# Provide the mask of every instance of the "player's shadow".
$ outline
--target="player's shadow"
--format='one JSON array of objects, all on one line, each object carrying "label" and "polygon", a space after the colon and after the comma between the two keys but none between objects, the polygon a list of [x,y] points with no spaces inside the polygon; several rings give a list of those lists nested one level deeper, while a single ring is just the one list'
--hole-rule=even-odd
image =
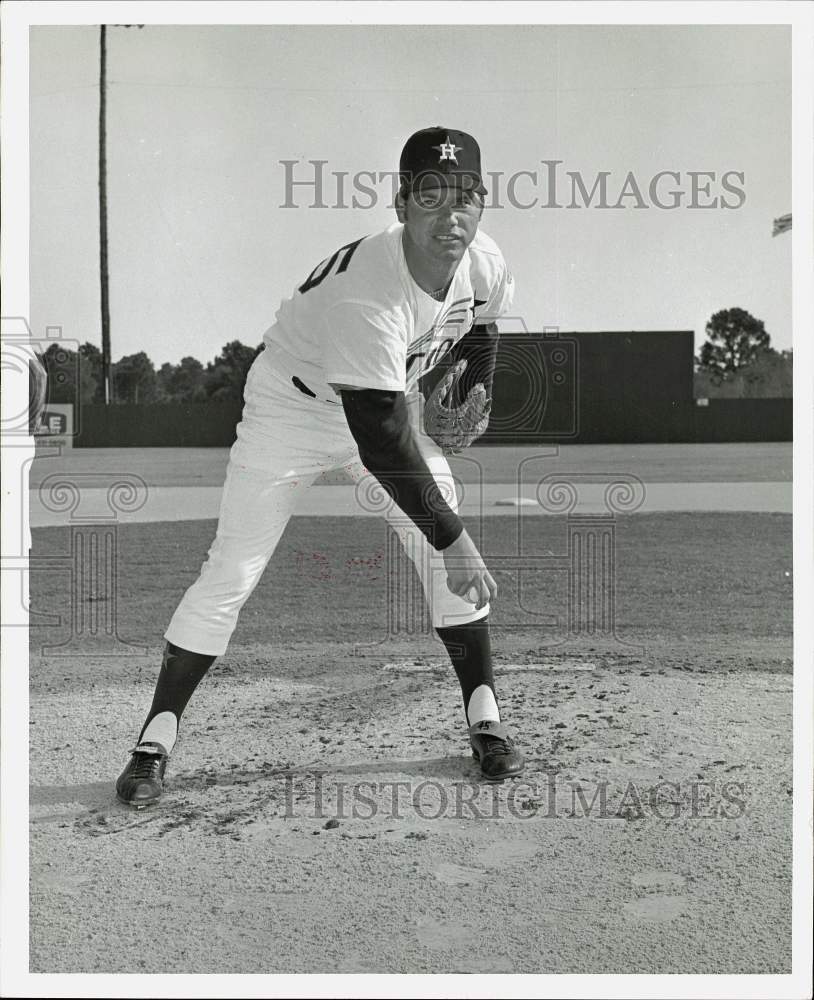
[{"label": "player's shadow", "polygon": [[471,776],[471,771],[479,771],[472,757],[468,755],[437,758],[423,758],[403,760],[387,759],[344,764],[340,763],[334,764],[325,763],[282,769],[274,773],[284,776],[300,776],[305,777],[317,774],[324,776],[361,775],[406,775],[416,778],[436,778],[454,780]]},{"label": "player's shadow", "polygon": [[280,781],[281,785],[288,779],[330,779],[351,776],[373,777],[378,776],[404,776],[421,779],[438,779],[444,781],[476,780],[481,772],[471,756],[450,756],[441,758],[395,759],[381,759],[350,763],[338,763],[323,762],[281,767],[266,767],[258,769],[231,769],[221,772],[209,770],[174,774],[168,783],[168,787],[177,792],[188,792],[204,790],[211,787],[265,785],[272,781]]},{"label": "player's shadow", "polygon": [[[336,778],[353,775],[366,777],[383,776],[405,776],[415,779],[437,779],[443,781],[478,780],[480,776],[479,768],[471,756],[451,756],[438,758],[394,759],[381,759],[351,763],[321,763],[289,767],[271,767],[248,769],[229,769],[221,772],[211,771],[180,772],[171,776],[167,783],[167,795],[204,790],[214,787],[266,785],[271,781],[279,780],[282,784],[286,778]],[[75,785],[31,786],[29,792],[29,806],[57,806],[74,805],[90,810],[117,804],[115,792],[115,775],[108,780]],[[35,817],[32,821],[38,823],[61,819],[71,819],[70,813],[60,813]]]},{"label": "player's shadow", "polygon": [[29,791],[29,806],[42,806],[75,804],[85,806],[93,806],[99,804],[112,795],[115,781],[115,777],[107,781],[100,781],[78,785],[56,786],[30,786]]}]

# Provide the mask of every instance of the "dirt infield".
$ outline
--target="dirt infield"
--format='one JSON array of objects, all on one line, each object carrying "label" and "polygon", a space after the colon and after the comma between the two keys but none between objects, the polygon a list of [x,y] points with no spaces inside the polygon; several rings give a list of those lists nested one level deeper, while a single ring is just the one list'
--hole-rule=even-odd
[{"label": "dirt infield", "polygon": [[[585,972],[784,973],[791,967],[791,517],[783,514],[679,513],[620,516],[614,526],[614,627],[568,635],[567,518],[534,518],[523,548],[553,562],[495,571],[501,591],[493,610],[496,674],[505,716],[529,758],[524,778],[498,786],[482,785],[466,748],[457,684],[412,597],[404,567],[393,558],[383,523],[355,518],[294,518],[243,616],[229,652],[215,666],[187,710],[164,801],[151,811],[133,812],[115,802],[112,785],[151,697],[166,618],[199,567],[214,530],[213,521],[126,525],[118,530],[118,656],[96,657],[88,644],[72,653],[70,579],[49,569],[32,573],[32,610],[62,617],[62,624],[31,629],[31,971],[42,972]],[[483,521],[485,557],[513,552],[512,519],[491,517]],[[72,542],[68,528],[35,529],[33,555],[65,556]],[[95,594],[83,590],[89,613]]]}]

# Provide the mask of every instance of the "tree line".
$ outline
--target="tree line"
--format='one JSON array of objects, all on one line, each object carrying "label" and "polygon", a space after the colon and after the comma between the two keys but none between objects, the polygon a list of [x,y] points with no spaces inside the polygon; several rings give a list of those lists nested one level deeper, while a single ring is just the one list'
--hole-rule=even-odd
[{"label": "tree line", "polygon": [[[235,339],[223,346],[219,355],[205,365],[192,356],[183,357],[178,364],[164,363],[158,370],[144,351],[123,357],[112,365],[112,403],[127,403],[240,401],[248,370],[264,346],[250,347]],[[104,403],[104,391],[101,349],[88,342],[81,345],[76,352],[57,343],[51,344],[42,357],[48,374],[48,398],[51,403]]]},{"label": "tree line", "polygon": [[[705,327],[707,338],[695,360],[694,397],[729,397],[748,398],[792,396],[793,372],[793,351],[775,351],[763,323],[740,308],[731,308],[715,313]],[[250,347],[235,339],[223,346],[219,355],[205,365],[191,356],[184,357],[178,364],[165,363],[157,370],[145,351],[125,356],[112,365],[113,403],[241,401],[248,369],[264,346]],[[74,352],[56,343],[50,345],[43,358],[49,377],[48,399],[53,403],[103,403],[102,351],[89,341]]]},{"label": "tree line", "polygon": [[707,338],[695,360],[694,398],[758,398],[789,397],[793,396],[793,354],[791,350],[778,351],[771,347],[770,336],[762,320],[757,319],[747,311],[739,308],[730,308],[714,313],[705,328]]}]

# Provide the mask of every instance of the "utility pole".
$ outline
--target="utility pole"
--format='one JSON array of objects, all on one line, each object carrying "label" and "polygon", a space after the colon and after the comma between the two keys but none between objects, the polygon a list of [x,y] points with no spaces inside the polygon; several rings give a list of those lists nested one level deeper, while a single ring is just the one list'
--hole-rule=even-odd
[{"label": "utility pole", "polygon": [[[102,344],[102,367],[105,405],[109,405],[113,400],[113,392],[110,325],[108,255],[107,208],[106,125],[107,88],[107,69],[106,24],[101,24],[100,29],[100,68],[99,139],[99,183],[100,277]],[[133,25],[119,25],[126,28],[132,27],[143,28],[143,24]]]},{"label": "utility pole", "polygon": [[99,116],[99,215],[100,241],[100,279],[101,301],[102,367],[105,406],[112,402],[111,356],[108,261],[106,152],[106,25],[102,24],[100,28],[100,93]]}]

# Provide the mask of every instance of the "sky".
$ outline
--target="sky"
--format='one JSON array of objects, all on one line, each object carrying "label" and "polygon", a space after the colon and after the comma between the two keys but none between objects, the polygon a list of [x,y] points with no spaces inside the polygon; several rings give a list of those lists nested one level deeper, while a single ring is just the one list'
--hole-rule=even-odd
[{"label": "sky", "polygon": [[[619,330],[694,330],[699,347],[711,314],[737,305],[763,320],[775,348],[788,349],[791,342],[791,237],[771,237],[772,219],[791,210],[791,30],[783,26],[172,26],[108,27],[108,174],[112,358],[144,350],[157,365],[189,355],[210,361],[228,340],[258,344],[283,298],[337,247],[395,222],[387,179],[353,208],[353,178],[359,171],[393,172],[405,139],[416,129],[437,124],[469,131],[480,142],[485,170],[496,173],[481,226],[500,246],[517,281],[514,310],[504,329]],[[31,325],[36,337],[59,325],[65,338],[100,343],[98,199],[99,28],[91,26],[32,27],[30,35]],[[333,172],[347,172],[345,201],[336,207],[312,208],[313,186],[286,191],[284,160],[294,160],[294,179],[314,179],[309,160],[325,160],[323,200],[331,206],[340,198]],[[568,173],[580,175],[588,192],[604,171],[609,208],[572,200]],[[649,187],[661,170],[679,174],[659,180],[655,197],[668,206],[680,190],[678,208],[657,207]],[[559,161],[555,196],[543,161]],[[629,174],[643,196],[620,198]],[[523,170],[534,174],[517,176],[515,205],[509,204],[508,183]],[[694,200],[692,173],[714,172],[714,179],[700,177]]]}]

